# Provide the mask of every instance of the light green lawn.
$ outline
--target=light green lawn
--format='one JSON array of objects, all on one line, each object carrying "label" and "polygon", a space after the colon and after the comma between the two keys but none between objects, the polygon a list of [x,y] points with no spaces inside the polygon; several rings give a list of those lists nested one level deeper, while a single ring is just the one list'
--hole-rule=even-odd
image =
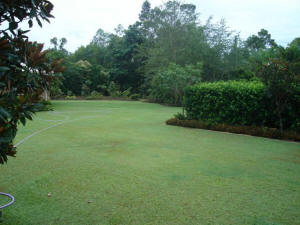
[{"label": "light green lawn", "polygon": [[[105,101],[54,101],[55,112],[40,112],[32,123],[20,129],[16,143],[35,132],[56,124],[61,124],[37,134],[20,145],[16,159],[10,158],[8,164],[0,167],[0,191],[11,193],[16,197],[16,203],[3,211],[4,225],[166,225],[198,225],[202,224],[223,225],[236,224],[277,225],[281,224],[292,225],[300,224],[300,144],[297,143],[203,130],[190,129],[165,125],[165,121],[181,109],[153,104],[137,102]],[[51,192],[51,197],[46,196]]]}]

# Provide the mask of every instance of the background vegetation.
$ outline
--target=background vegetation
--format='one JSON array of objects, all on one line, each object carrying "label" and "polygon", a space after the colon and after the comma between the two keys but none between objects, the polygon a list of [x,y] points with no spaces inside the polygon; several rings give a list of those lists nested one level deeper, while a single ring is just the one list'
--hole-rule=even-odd
[{"label": "background vegetation", "polygon": [[[149,2],[145,1],[140,12],[138,21],[125,29],[120,25],[115,29],[115,33],[107,33],[99,28],[89,45],[80,47],[73,53],[68,52],[63,48],[67,40],[63,37],[59,40],[55,38],[51,39],[52,47],[48,56],[52,59],[64,58],[66,69],[63,73],[63,79],[51,88],[51,94],[54,98],[66,96],[67,99],[74,99],[78,96],[84,96],[88,99],[101,99],[106,96],[117,98],[130,98],[134,99],[145,98],[155,102],[164,103],[179,106],[184,106],[183,98],[186,88],[194,84],[202,90],[196,93],[196,88],[190,88],[186,95],[187,114],[189,119],[200,119],[207,122],[224,123],[231,125],[245,125],[274,127],[282,130],[287,129],[300,130],[298,109],[300,104],[299,92],[300,88],[300,39],[296,38],[286,47],[279,46],[271,37],[267,30],[261,29],[256,35],[252,35],[245,40],[241,39],[238,33],[230,30],[224,20],[214,23],[210,17],[207,21],[201,21],[194,5],[173,1],[169,1],[158,7],[152,8]],[[217,81],[223,81],[216,84],[209,84]],[[204,87],[211,87],[210,92]],[[242,81],[236,83],[230,81]],[[199,108],[192,108],[192,105]]]},{"label": "background vegetation", "polygon": [[56,97],[65,95],[88,96],[94,91],[104,96],[121,96],[125,90],[129,97],[133,95],[154,100],[158,102],[181,105],[184,88],[192,84],[200,82],[213,82],[221,80],[246,80],[261,79],[258,72],[272,59],[282,57],[289,61],[299,62],[299,39],[295,39],[287,48],[280,47],[271,37],[267,30],[263,29],[255,35],[250,36],[246,40],[242,40],[237,32],[231,31],[224,20],[214,23],[211,18],[202,22],[194,4],[181,3],[176,1],[169,1],[158,7],[152,8],[149,2],[145,1],[139,15],[139,20],[125,29],[120,25],[116,28],[114,33],[107,33],[100,28],[87,46],[82,46],[73,53],[67,52],[64,48],[67,39],[51,38],[52,47],[49,57],[57,59],[64,58],[64,63],[67,68],[63,74],[63,81],[52,88],[51,96]]}]

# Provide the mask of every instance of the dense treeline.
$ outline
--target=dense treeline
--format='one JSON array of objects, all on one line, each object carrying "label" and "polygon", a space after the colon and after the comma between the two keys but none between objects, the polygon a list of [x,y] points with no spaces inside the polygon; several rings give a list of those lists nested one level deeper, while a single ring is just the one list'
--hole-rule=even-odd
[{"label": "dense treeline", "polygon": [[214,23],[210,17],[207,21],[201,21],[195,5],[182,3],[175,1],[169,1],[158,7],[152,8],[150,3],[146,0],[139,15],[139,20],[125,29],[120,25],[116,28],[114,33],[107,33],[99,28],[89,45],[78,48],[74,53],[70,53],[63,48],[67,40],[63,38],[59,40],[55,38],[51,39],[52,46],[49,58],[53,60],[64,58],[64,65],[67,69],[63,72],[61,80],[51,87],[51,93],[52,97],[68,96],[68,98],[75,98],[75,96],[84,96],[92,99],[103,96],[141,98],[146,98],[159,102],[177,105],[183,105],[184,90],[191,85],[201,82],[209,82],[237,80],[262,82],[266,88],[264,90],[272,100],[273,110],[278,120],[278,127],[283,128],[285,119],[283,117],[290,108],[288,99],[292,96],[298,101],[297,95],[299,87],[300,38],[296,38],[286,47],[279,46],[271,37],[267,30],[262,29],[255,35],[250,36],[246,40],[242,40],[237,32],[231,31],[227,26],[224,20]]},{"label": "dense treeline", "polygon": [[[103,95],[110,95],[121,96],[123,92],[140,95],[140,97],[149,97],[161,102],[181,104],[183,88],[199,81],[212,81],[246,79],[251,80],[256,76],[257,64],[262,63],[266,54],[271,54],[272,49],[279,47],[264,28],[256,35],[251,36],[245,41],[241,40],[238,33],[230,31],[223,20],[217,23],[213,23],[211,18],[204,23],[200,20],[195,6],[191,4],[185,4],[175,1],[169,1],[161,6],[152,8],[149,2],[145,1],[139,16],[139,21],[125,29],[121,26],[117,27],[114,34],[108,33],[99,28],[89,45],[78,48],[74,53],[67,52],[64,48],[67,39],[58,40],[54,38],[50,41],[53,45],[50,57],[55,59],[60,58],[65,58],[66,70],[63,74],[62,82],[53,88],[51,96],[68,95],[89,95],[93,92],[97,92]],[[181,77],[184,71],[190,78]],[[179,88],[174,80],[180,80]],[[178,69],[178,73],[173,71]]]}]

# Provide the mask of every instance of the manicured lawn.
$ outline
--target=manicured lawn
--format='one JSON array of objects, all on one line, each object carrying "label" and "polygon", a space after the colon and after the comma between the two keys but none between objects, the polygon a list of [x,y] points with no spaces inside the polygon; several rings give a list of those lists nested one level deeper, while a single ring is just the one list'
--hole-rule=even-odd
[{"label": "manicured lawn", "polygon": [[21,144],[16,159],[10,158],[9,163],[0,167],[0,191],[11,193],[16,197],[16,203],[3,211],[4,225],[160,225],[240,224],[263,225],[293,225],[300,224],[300,143],[289,142],[203,130],[190,129],[165,125],[165,121],[181,109],[153,104],[137,102],[103,101],[54,101],[55,112],[40,112],[32,123],[19,131],[17,142],[42,129],[58,124],[33,136]]}]

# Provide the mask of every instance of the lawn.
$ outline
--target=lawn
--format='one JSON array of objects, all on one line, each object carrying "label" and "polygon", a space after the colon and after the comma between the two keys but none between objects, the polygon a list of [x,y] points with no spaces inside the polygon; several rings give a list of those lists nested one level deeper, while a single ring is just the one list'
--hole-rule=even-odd
[{"label": "lawn", "polygon": [[170,126],[165,125],[165,121],[181,109],[153,104],[138,102],[112,101],[53,101],[55,111],[38,113],[34,120],[25,127],[20,128],[16,142],[22,143],[18,146],[19,151],[15,159],[10,158],[7,165],[1,166],[0,191],[11,193],[17,198],[15,204],[3,211],[3,225],[153,225],[227,225],[231,224],[272,225],[293,225],[300,224],[300,144],[296,143],[248,136]]}]

